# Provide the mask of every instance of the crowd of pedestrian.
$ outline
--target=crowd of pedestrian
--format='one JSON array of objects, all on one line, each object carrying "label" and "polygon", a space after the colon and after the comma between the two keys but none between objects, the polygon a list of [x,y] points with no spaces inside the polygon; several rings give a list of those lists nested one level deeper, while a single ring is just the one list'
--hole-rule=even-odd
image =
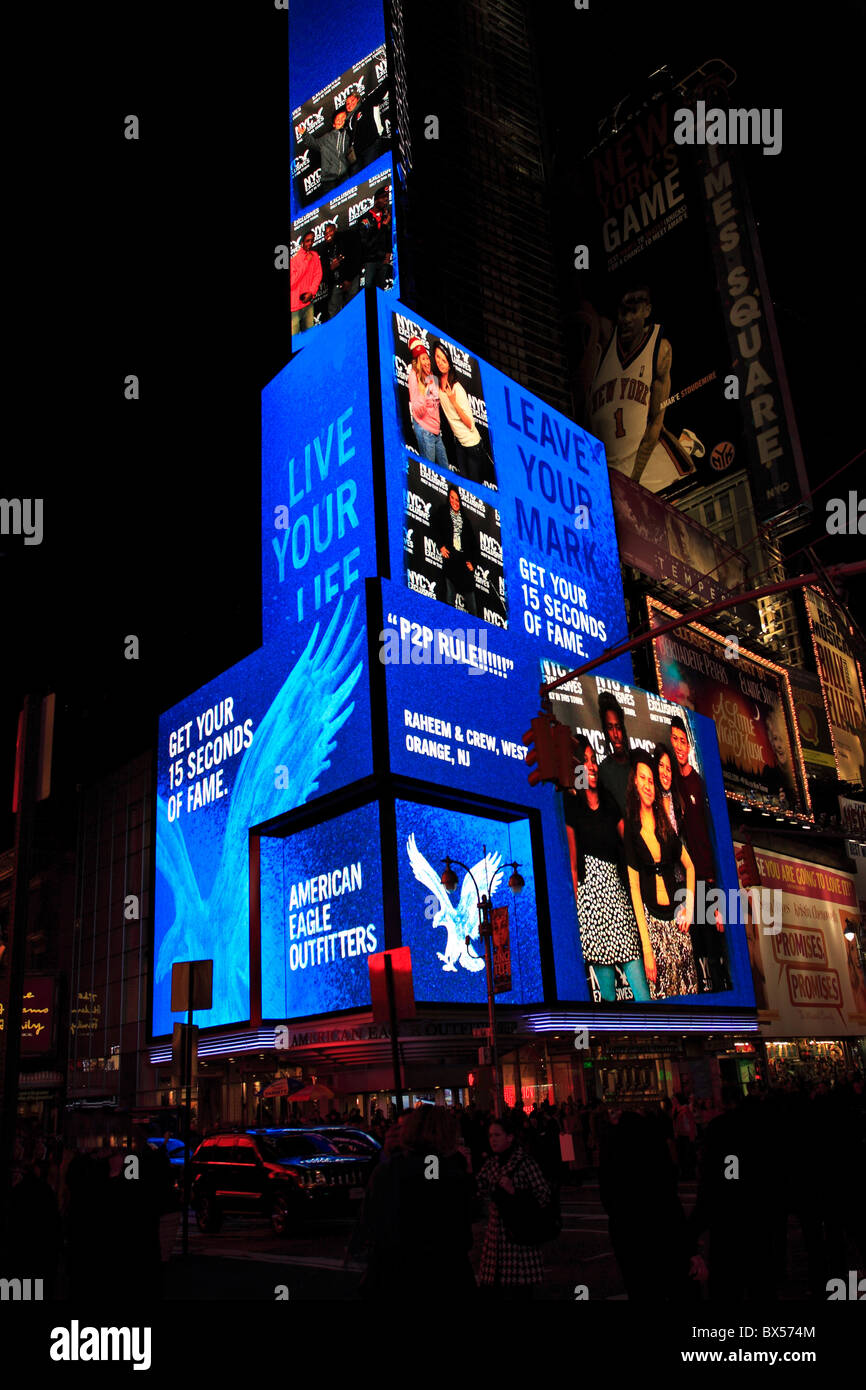
[{"label": "crowd of pedestrian", "polygon": [[[683,1092],[655,1104],[622,1110],[597,1102],[508,1108],[498,1117],[477,1107],[422,1105],[398,1115],[376,1110],[367,1122],[358,1110],[314,1119],[367,1130],[382,1146],[348,1252],[366,1262],[358,1294],[367,1301],[452,1302],[469,1298],[523,1300],[537,1294],[545,1280],[545,1250],[560,1232],[560,1190],[596,1177],[611,1245],[629,1301],[660,1302],[776,1300],[786,1281],[791,1223],[799,1226],[810,1298],[826,1300],[829,1281],[866,1269],[866,1093],[862,1077],[853,1075],[833,1088],[822,1082],[808,1091],[790,1084],[771,1090],[724,1088],[717,1107]],[[19,1163],[0,1275],[43,1280],[43,1297],[112,1299],[118,1288],[145,1300],[162,1296],[161,1217],[178,1207],[166,1145],[138,1128],[129,1147],[77,1150],[57,1141],[33,1141]],[[135,1161],[137,1181],[124,1180],[125,1167]]]},{"label": "crowd of pedestrian", "polygon": [[[122,1293],[146,1300],[161,1297],[163,1270],[159,1219],[177,1206],[166,1145],[154,1146],[143,1128],[136,1130],[128,1148],[99,1147],[89,1150],[39,1138],[19,1159],[0,1260],[0,1276],[41,1279],[44,1300],[60,1296],[108,1301]],[[126,1176],[134,1171],[135,1181]]]}]

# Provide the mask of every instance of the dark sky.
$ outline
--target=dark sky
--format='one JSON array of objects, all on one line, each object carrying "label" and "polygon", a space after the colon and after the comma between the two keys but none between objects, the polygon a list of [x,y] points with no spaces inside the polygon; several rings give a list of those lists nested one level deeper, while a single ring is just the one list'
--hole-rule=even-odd
[{"label": "dark sky", "polygon": [[[6,382],[7,446],[0,490],[5,497],[44,497],[45,533],[41,547],[0,540],[0,592],[4,645],[0,734],[1,847],[9,841],[8,794],[17,706],[25,689],[55,688],[79,721],[66,772],[78,779],[107,769],[154,739],[158,713],[258,644],[259,390],[287,360],[286,277],[273,270],[273,245],[286,240],[287,122],[284,13],[261,6],[154,6],[114,8],[110,21],[71,11],[55,38],[76,56],[53,87],[46,78],[29,86],[19,108],[9,174],[17,193],[12,256],[15,354]],[[543,6],[540,62],[558,163],[592,142],[597,120],[648,73],[666,62],[677,75],[709,57],[723,57],[738,71],[738,103],[783,108],[783,151],[776,159],[753,156],[753,199],[810,475],[823,478],[851,457],[863,436],[859,384],[863,380],[859,205],[863,6],[836,1],[816,12],[777,3],[663,6],[591,0],[589,12],[556,0]],[[129,371],[141,375],[141,402],[124,402],[122,381]],[[132,111],[141,117],[142,139],[125,142],[122,121]],[[122,649],[128,633],[140,637],[140,660],[125,661]]]}]

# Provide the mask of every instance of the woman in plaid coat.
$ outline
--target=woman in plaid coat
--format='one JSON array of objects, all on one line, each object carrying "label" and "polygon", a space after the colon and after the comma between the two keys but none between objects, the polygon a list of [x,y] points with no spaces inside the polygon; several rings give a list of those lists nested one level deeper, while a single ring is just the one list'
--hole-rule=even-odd
[{"label": "woman in plaid coat", "polygon": [[492,1120],[487,1129],[492,1156],[486,1160],[477,1177],[478,1192],[489,1199],[489,1215],[479,1274],[481,1288],[505,1298],[532,1298],[534,1287],[543,1281],[543,1267],[540,1249],[536,1246],[517,1244],[508,1234],[494,1196],[499,1187],[509,1194],[519,1190],[530,1190],[541,1207],[548,1205],[552,1199],[551,1189],[538,1165],[523,1148],[509,1120]]}]

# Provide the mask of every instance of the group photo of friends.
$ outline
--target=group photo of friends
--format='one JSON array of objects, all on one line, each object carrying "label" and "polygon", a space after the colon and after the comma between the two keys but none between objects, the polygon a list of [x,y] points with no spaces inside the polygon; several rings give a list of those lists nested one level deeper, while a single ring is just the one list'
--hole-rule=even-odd
[{"label": "group photo of friends", "polygon": [[391,144],[390,106],[386,54],[384,46],[335,80],[324,95],[320,94],[304,103],[293,115],[293,138],[292,182],[294,207],[308,206],[331,194],[349,178],[353,178],[386,151]]},{"label": "group photo of friends", "polygon": [[583,957],[594,997],[609,1002],[631,998],[637,1002],[731,990],[724,920],[717,911],[711,923],[695,919],[695,883],[703,882],[702,903],[718,883],[709,803],[686,722],[679,713],[658,727],[659,741],[628,739],[626,712],[614,693],[603,689],[597,700],[599,729],[575,732],[576,787],[563,795],[564,815]]},{"label": "group photo of friends", "polygon": [[440,337],[427,339],[421,332],[409,332],[400,317],[395,315],[394,332],[398,395],[404,436],[407,444],[425,460],[447,469],[474,484],[497,490],[498,486],[487,421],[479,364],[468,353]]},{"label": "group photo of friends", "polygon": [[394,248],[390,181],[375,176],[352,191],[351,200],[344,194],[316,212],[309,212],[294,225],[290,264],[291,332],[295,336],[332,319],[368,284],[386,291],[394,287]]}]

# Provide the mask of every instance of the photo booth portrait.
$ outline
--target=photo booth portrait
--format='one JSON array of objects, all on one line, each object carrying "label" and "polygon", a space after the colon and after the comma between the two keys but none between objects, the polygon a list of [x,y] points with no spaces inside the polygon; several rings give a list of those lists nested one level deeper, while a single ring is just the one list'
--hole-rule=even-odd
[{"label": "photo booth portrait", "polygon": [[295,109],[292,115],[292,150],[291,179],[293,212],[309,206],[334,193],[348,180],[353,179],[391,147],[390,103],[386,53],[384,45],[362,59]]},{"label": "photo booth portrait", "polygon": [[447,469],[475,485],[499,490],[479,364],[476,359],[443,336],[433,334],[399,313],[393,315],[395,390],[404,439],[408,447],[428,462]]},{"label": "photo booth portrait", "polygon": [[423,461],[408,454],[404,531],[404,550],[408,588],[494,625],[505,629],[509,624],[502,556],[500,517],[497,510]]}]

